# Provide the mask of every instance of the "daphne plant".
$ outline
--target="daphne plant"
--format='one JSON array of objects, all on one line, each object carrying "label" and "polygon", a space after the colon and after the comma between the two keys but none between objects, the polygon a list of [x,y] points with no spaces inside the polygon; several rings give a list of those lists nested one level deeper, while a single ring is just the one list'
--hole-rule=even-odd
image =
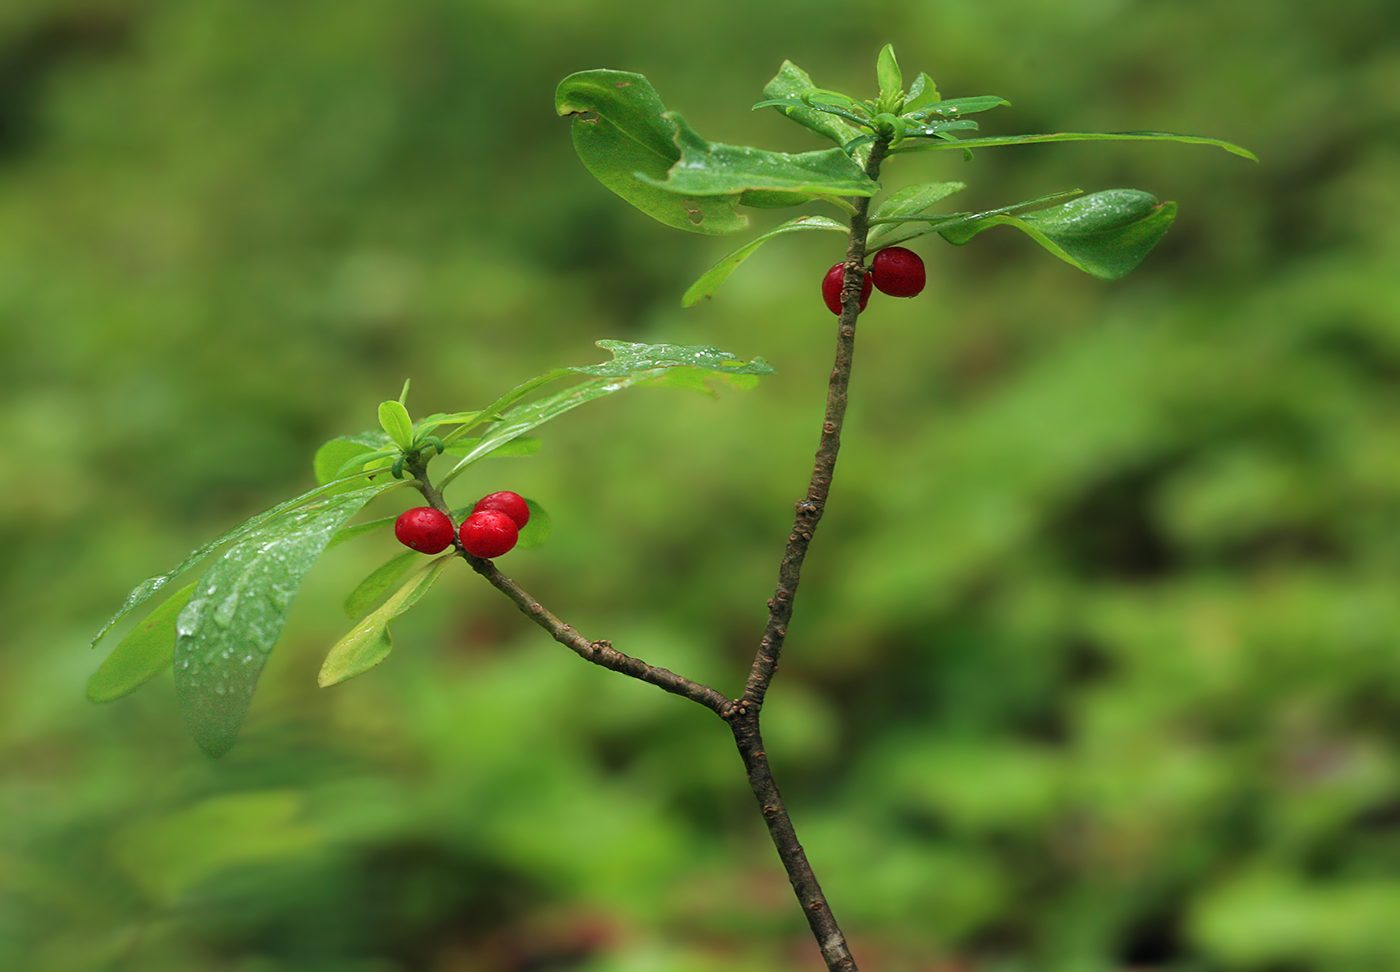
[{"label": "daphne plant", "polygon": [[[836,215],[803,214],[755,237],[707,271],[681,298],[687,306],[711,295],[756,248],[781,235],[812,229],[845,234],[845,257],[824,276],[822,294],[838,320],[835,356],[813,467],[778,566],[777,582],[743,689],[733,696],[582,635],[497,569],[489,558],[544,542],[550,519],[541,505],[507,490],[454,510],[443,492],[484,457],[534,454],[541,443],[528,433],[578,406],[640,384],[705,389],[717,381],[748,388],[773,370],[760,358],[746,361],[715,348],[597,342],[614,356],[606,363],[554,370],[522,384],[482,408],[411,418],[407,390],[378,406],[379,428],[330,440],[314,456],[317,487],[251,518],[135,588],[93,643],[129,614],[164,596],[124,637],[88,682],[94,701],[117,699],[171,666],[185,722],[199,746],[216,757],[233,747],[267,658],[305,574],[326,549],[390,527],[405,546],[348,593],[345,611],[359,622],[329,651],[318,681],[331,686],[380,664],[393,648],[389,625],[422,598],[452,561],[461,559],[553,638],[583,659],[708,707],[731,729],[751,789],[829,971],[857,968],[800,842],[769,768],[759,720],[787,635],[805,558],[827,503],[841,440],[857,323],[873,286],[895,296],[915,296],[925,286],[923,260],[902,244],[933,233],[958,246],[996,225],[1018,228],[1058,257],[1099,278],[1114,280],[1136,267],[1172,224],[1176,207],[1139,190],[1113,189],[1085,195],[1076,189],[979,212],[929,212],[965,186],[959,182],[918,183],[881,197],[881,168],[896,156],[1052,141],[1133,139],[1208,144],[1251,159],[1247,150],[1215,139],[1158,132],[978,136],[973,116],[1008,104],[997,95],[943,99],[931,77],[921,72],[906,89],[892,47],[877,57],[878,96],[865,100],[816,87],[802,69],[785,62],[756,108],[770,107],[834,145],[797,155],[707,141],[663,105],[645,76],[614,70],[586,70],[563,79],[556,92],[556,109],[572,119],[573,142],[582,161],[605,186],[663,224],[701,234],[736,234],[749,225],[741,209],[827,205]],[[407,486],[423,501],[408,512],[350,522],[370,505]],[[172,581],[204,564],[199,580],[171,592]]]}]

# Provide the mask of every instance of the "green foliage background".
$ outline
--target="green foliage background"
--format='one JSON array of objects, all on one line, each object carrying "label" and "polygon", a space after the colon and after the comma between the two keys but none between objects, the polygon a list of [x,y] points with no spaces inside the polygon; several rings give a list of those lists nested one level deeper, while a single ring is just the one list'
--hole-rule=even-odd
[{"label": "green foliage background", "polygon": [[946,95],[997,92],[1014,104],[984,117],[984,132],[1153,128],[1226,137],[1258,152],[1259,167],[1214,150],[1135,144],[1037,146],[896,160],[886,182],[965,179],[968,210],[1069,188],[1140,187],[1182,206],[1175,228],[1135,274],[1111,286],[1077,273],[1009,229],[956,248],[921,240],[932,283],[918,300],[875,299],[863,319],[847,447],[767,714],[774,769],[858,960],[878,971],[1087,972],[1122,969],[1358,972],[1400,967],[1400,348],[1400,9],[1390,0],[883,2],[671,5],[354,0],[10,0],[0,8],[0,532],[0,967],[33,970],[237,970],[241,972],[809,969],[819,964],[720,723],[707,712],[569,657],[463,568],[396,625],[397,652],[372,674],[325,692],[314,685],[323,651],[347,630],[338,599],[393,550],[385,537],[345,545],[318,568],[294,610],[237,749],[212,763],[182,733],[168,678],[108,707],[85,702],[86,640],[133,585],[243,517],[309,486],[315,445],[374,424],[374,407],[411,375],[421,410],[471,408],[548,367],[599,360],[595,338],[713,344],[779,367],[757,390],[708,398],[638,390],[549,426],[539,458],[487,463],[459,497],[510,487],[542,501],[555,517],[552,542],[501,564],[579,630],[733,692],[739,689],[815,442],[832,336],[817,281],[841,251],[835,234],[801,234],[764,248],[707,304],[682,312],[679,294],[736,241],[689,237],[650,221],[592,182],[551,109],[558,78],[590,66],[639,71],[708,138],[794,151],[824,146],[771,112],[745,112],[785,57],[826,86],[872,94],[874,52],[892,40],[908,75],[927,69]]}]

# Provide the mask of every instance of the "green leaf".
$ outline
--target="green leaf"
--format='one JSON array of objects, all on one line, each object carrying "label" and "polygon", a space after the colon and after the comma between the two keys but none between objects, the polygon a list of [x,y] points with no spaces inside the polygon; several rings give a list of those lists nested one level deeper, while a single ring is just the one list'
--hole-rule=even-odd
[{"label": "green leaf", "polygon": [[[542,441],[535,437],[521,437],[499,446],[481,458],[527,457],[537,454],[542,446]],[[457,455],[464,455],[476,448],[480,441],[479,437],[458,440],[448,447],[446,452]]]},{"label": "green leaf", "polygon": [[289,607],[304,577],[341,526],[371,499],[396,485],[392,483],[369,486],[339,495],[323,497],[267,522],[248,532],[211,566],[197,585],[194,596],[179,614],[174,655],[174,672],[177,697],[187,725],[196,742],[210,756],[220,756],[232,748],[268,656],[281,631]]},{"label": "green leaf", "polygon": [[392,639],[389,632],[389,623],[412,607],[431,586],[446,565],[456,556],[455,552],[436,559],[426,564],[405,583],[388,601],[358,624],[330,650],[318,676],[318,684],[324,688],[340,683],[373,667],[383,661],[392,649]]},{"label": "green leaf", "polygon": [[824,196],[872,196],[879,188],[842,149],[836,148],[793,155],[707,141],[698,135],[679,114],[670,111],[666,116],[675,123],[681,158],[669,171],[664,182],[641,173],[638,178],[690,198],[737,196],[743,204],[763,208],[774,208],[799,204]]},{"label": "green leaf", "polygon": [[505,443],[578,406],[635,385],[660,382],[670,369],[693,368],[708,375],[742,385],[749,377],[771,374],[774,370],[760,358],[746,364],[728,353],[714,348],[667,345],[649,345],[612,341],[598,341],[598,346],[613,352],[614,360],[605,364],[553,370],[520,386],[499,401],[513,401],[562,376],[578,373],[592,376],[587,380],[570,386],[552,395],[531,401],[518,403],[507,409],[498,402],[486,414],[499,414],[500,418],[486,430],[477,443],[438,483],[443,488],[470,465]]},{"label": "green leaf", "polygon": [[559,115],[573,115],[572,133],[575,150],[587,168],[603,185],[651,217],[678,229],[719,236],[739,231],[747,227],[747,217],[737,214],[738,197],[684,196],[673,189],[657,187],[682,154],[675,141],[677,127],[665,114],[664,106],[644,75],[601,69],[575,73],[562,80],[556,91],[556,109]]},{"label": "green leaf", "polygon": [[412,447],[414,436],[413,425],[405,406],[401,402],[390,400],[381,403],[378,410],[379,419],[381,426],[395,444],[402,450],[407,450]]},{"label": "green leaf", "polygon": [[1001,106],[1009,106],[1010,102],[998,96],[983,95],[985,96],[969,96],[955,99],[937,100],[924,105],[917,109],[906,110],[906,117],[920,121],[950,119],[964,115],[982,112]]},{"label": "green leaf", "polygon": [[406,573],[419,560],[420,555],[417,551],[407,550],[395,556],[365,577],[347,597],[343,606],[345,614],[352,619],[358,617],[366,611],[373,602]]},{"label": "green leaf", "polygon": [[1084,141],[1111,140],[1115,141],[1138,140],[1169,141],[1181,143],[1207,145],[1219,147],[1231,153],[1258,162],[1257,157],[1247,149],[1225,141],[1204,137],[1161,132],[1139,131],[1111,133],[1061,133],[990,137],[919,143],[906,143],[893,151],[917,151],[956,148],[966,150],[970,148],[1066,141]]},{"label": "green leaf", "polygon": [[89,679],[87,685],[87,698],[94,702],[108,702],[125,696],[170,665],[176,636],[176,619],[196,588],[192,584],[174,593],[155,609],[123,638]]},{"label": "green leaf", "polygon": [[[861,134],[861,130],[828,113],[803,105],[800,100],[802,96],[818,90],[804,70],[789,61],[784,61],[778,73],[764,88],[764,94],[770,99],[793,99],[792,103],[774,104],[784,116],[839,145],[844,145]],[[770,101],[761,103],[754,108],[774,103]]]},{"label": "green leaf", "polygon": [[398,513],[342,528],[335,535],[327,545],[328,550],[340,544],[378,531],[394,524],[397,519]]},{"label": "green leaf", "polygon": [[886,44],[881,50],[877,58],[877,75],[880,91],[880,103],[885,110],[898,112],[902,107],[903,85],[902,74],[898,65],[892,45]]},{"label": "green leaf", "polygon": [[[133,588],[120,608],[99,630],[89,644],[93,648],[121,619],[151,598],[168,584],[221,546],[237,541],[261,527],[312,501],[341,491],[347,483],[364,482],[365,476],[356,474],[318,487],[259,514],[234,527],[193,551],[171,570],[144,580]],[[389,482],[373,488],[383,491],[405,485],[401,482]]]},{"label": "green leaf", "polygon": [[526,501],[529,512],[529,518],[524,528],[520,530],[516,548],[525,549],[531,549],[540,547],[546,542],[551,532],[552,520],[547,511],[535,501],[526,497]]},{"label": "green leaf", "polygon": [[[872,215],[872,220],[890,217],[905,217],[920,213],[928,207],[965,188],[965,184],[961,182],[935,182],[908,186],[893,193],[881,202]],[[927,230],[921,229],[910,233],[904,227],[889,223],[881,224],[875,223],[867,238],[867,252],[871,252],[920,235]]]},{"label": "green leaf", "polygon": [[792,232],[807,230],[831,230],[844,233],[849,229],[842,223],[821,216],[809,215],[793,219],[758,237],[726,256],[691,286],[681,298],[682,306],[689,307],[712,295],[734,270],[764,243],[777,236]]},{"label": "green leaf", "polygon": [[1090,274],[1105,280],[1117,279],[1135,268],[1165,234],[1175,216],[1175,202],[1159,203],[1154,196],[1138,190],[1116,189],[1087,195],[1051,209],[1017,215],[999,214],[938,228],[938,232],[951,242],[960,246],[982,231],[996,225],[1010,225],[1022,230],[1055,255]]},{"label": "green leaf", "polygon": [[[357,458],[364,459],[386,444],[387,438],[382,432],[377,431],[356,436],[341,436],[324,443],[316,452],[313,463],[315,477],[318,484],[324,485],[345,477],[348,473],[347,467]],[[355,482],[343,483],[340,491],[355,488]]]},{"label": "green leaf", "polygon": [[926,73],[921,72],[910,86],[904,109],[906,115],[917,112],[920,108],[924,108],[941,100],[936,84]]}]

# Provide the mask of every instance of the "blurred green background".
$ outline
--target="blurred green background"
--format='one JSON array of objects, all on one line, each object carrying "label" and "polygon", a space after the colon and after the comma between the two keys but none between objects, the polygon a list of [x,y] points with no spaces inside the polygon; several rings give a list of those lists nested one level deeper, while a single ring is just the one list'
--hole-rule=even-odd
[{"label": "blurred green background", "polygon": [[[985,133],[1150,128],[1225,137],[1257,151],[1260,166],[1208,148],[1130,144],[1039,146],[908,157],[885,181],[967,180],[954,208],[985,208],[1064,189],[1142,188],[1182,206],[1175,228],[1136,273],[1111,285],[1084,276],[1007,228],[957,248],[921,239],[932,282],[918,300],[873,299],[862,329],[843,466],[811,559],[766,721],[776,774],[856,957],[869,972],[1032,972],[1400,970],[1400,7],[1390,0],[808,2],[660,4],[443,0],[7,0],[0,8],[0,851],[0,968],[32,970],[395,972],[810,970],[821,966],[754,807],[724,725],[700,708],[580,662],[467,571],[445,580],[396,629],[397,652],[375,672],[327,692],[314,686],[321,655],[348,627],[339,598],[395,546],[386,535],[338,547],[308,580],[234,752],[209,762],[182,732],[168,677],[113,705],[86,703],[87,639],[134,585],[244,517],[308,487],[319,442],[374,425],[374,407],[411,375],[417,411],[473,408],[547,367],[601,361],[596,338],[713,344],[780,369],[751,393],[627,392],[547,426],[539,457],[482,464],[452,499],[512,487],[551,509],[554,539],[501,564],[580,631],[734,693],[740,689],[815,443],[833,333],[817,284],[842,247],[835,234],[800,234],[767,246],[706,305],[682,312],[679,293],[736,242],[671,232],[609,194],[579,165],[551,95],[565,73],[599,66],[639,71],[709,139],[793,151],[824,147],[774,113],[747,111],[785,57],[826,85],[873,95],[876,50],[893,40],[907,76],[926,69],[947,96],[998,93],[1014,105],[982,117]],[[755,228],[794,215],[756,212]]]}]

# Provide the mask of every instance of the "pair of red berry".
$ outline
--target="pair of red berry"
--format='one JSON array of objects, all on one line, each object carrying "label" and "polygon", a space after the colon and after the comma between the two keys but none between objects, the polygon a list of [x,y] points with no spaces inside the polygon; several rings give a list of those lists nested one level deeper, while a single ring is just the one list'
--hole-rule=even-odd
[{"label": "pair of red berry", "polygon": [[450,516],[432,507],[421,507],[408,510],[399,516],[395,524],[395,535],[400,542],[413,549],[428,554],[439,553],[451,545],[454,534],[458,535],[465,550],[477,557],[487,559],[503,555],[516,545],[519,532],[529,520],[529,504],[518,494],[508,490],[488,495],[477,502],[458,530],[454,528]]},{"label": "pair of red berry", "polygon": [[[920,256],[905,248],[895,246],[883,249],[876,253],[870,268],[864,275],[859,302],[860,310],[864,310],[872,291],[872,285],[888,295],[899,297],[913,297],[924,289],[926,278],[925,268]],[[841,292],[845,265],[839,262],[827,272],[822,284],[822,294],[826,304],[833,313],[839,315],[841,311]]]}]

